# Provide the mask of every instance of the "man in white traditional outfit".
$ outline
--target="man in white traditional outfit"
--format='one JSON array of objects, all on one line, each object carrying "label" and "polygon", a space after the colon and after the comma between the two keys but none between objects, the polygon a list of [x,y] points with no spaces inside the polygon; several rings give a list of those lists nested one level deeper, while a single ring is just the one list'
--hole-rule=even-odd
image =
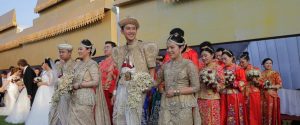
[{"label": "man in white traditional outfit", "polygon": [[[119,24],[121,31],[124,36],[126,40],[126,45],[119,47],[114,49],[112,56],[120,72],[120,78],[118,82],[117,87],[113,94],[112,102],[114,102],[113,117],[113,125],[138,125],[142,124],[142,118],[143,106],[145,97],[145,93],[140,93],[134,96],[132,92],[127,92],[127,90],[135,88],[130,85],[132,81],[131,76],[135,76],[135,73],[142,72],[151,74],[152,78],[154,76],[156,64],[156,57],[158,54],[158,48],[156,43],[150,42],[144,42],[136,38],[137,31],[139,27],[139,23],[135,18],[127,17],[119,22]],[[138,100],[143,100],[136,102],[132,98],[138,97]],[[146,84],[144,83],[138,83],[141,84]]]},{"label": "man in white traditional outfit", "polygon": [[[61,95],[59,101],[56,106],[52,105],[49,116],[49,125],[67,125],[67,117],[69,112],[68,110],[70,98],[70,94],[68,92],[67,94]],[[71,59],[71,56],[73,48],[72,45],[68,44],[59,44],[58,47],[59,52],[59,56],[61,60],[59,64],[57,65],[58,77],[60,77],[64,75],[64,74],[73,73],[74,71],[75,61]],[[57,87],[59,86],[55,85],[55,90],[59,88]]]}]

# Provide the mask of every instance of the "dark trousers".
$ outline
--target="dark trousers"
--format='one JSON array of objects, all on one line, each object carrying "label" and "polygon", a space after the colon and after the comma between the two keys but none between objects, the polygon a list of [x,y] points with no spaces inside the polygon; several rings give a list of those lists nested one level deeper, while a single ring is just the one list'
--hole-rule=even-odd
[{"label": "dark trousers", "polygon": [[4,99],[5,92],[1,92],[0,95],[0,107],[4,106],[3,97]]},{"label": "dark trousers", "polygon": [[30,103],[31,105],[29,106],[32,106],[33,102],[34,102],[35,94],[34,92],[34,95],[31,95]]}]

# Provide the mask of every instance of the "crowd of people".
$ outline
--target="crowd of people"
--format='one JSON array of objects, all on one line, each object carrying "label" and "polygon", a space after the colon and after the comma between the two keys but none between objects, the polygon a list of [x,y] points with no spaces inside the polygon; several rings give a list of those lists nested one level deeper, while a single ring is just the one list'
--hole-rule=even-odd
[{"label": "crowd of people", "polygon": [[[76,61],[72,59],[73,46],[66,43],[57,45],[60,59],[53,61],[49,57],[42,61],[42,72],[38,69],[33,70],[24,58],[17,62],[18,67],[10,68],[9,73],[2,71],[0,94],[1,100],[0,115],[7,116],[5,120],[10,123],[24,123],[28,125],[127,125],[243,125],[280,125],[280,100],[277,92],[282,86],[281,78],[278,72],[272,70],[273,59],[267,58],[262,61],[263,70],[251,65],[249,53],[243,52],[237,59],[231,50],[220,48],[215,50],[209,42],[200,43],[200,54],[188,46],[184,38],[184,31],[179,28],[172,29],[166,41],[167,49],[166,56],[158,56],[159,49],[155,43],[137,40],[136,35],[140,25],[136,19],[128,17],[119,22],[121,32],[126,40],[126,45],[117,47],[115,43],[110,41],[105,42],[104,51],[105,59],[98,63],[92,59],[96,52],[96,48],[90,40],[85,39],[80,42],[80,46],[77,50],[78,54]],[[239,59],[239,64],[234,63]]]}]

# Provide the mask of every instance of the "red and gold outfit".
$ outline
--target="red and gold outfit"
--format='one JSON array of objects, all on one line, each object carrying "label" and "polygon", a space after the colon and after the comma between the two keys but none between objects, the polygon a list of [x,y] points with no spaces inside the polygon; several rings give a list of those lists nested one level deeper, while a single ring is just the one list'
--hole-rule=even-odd
[{"label": "red and gold outfit", "polygon": [[101,73],[101,81],[104,92],[104,93],[106,100],[107,105],[109,110],[110,115],[110,119],[112,117],[113,107],[113,105],[111,103],[111,98],[116,87],[116,81],[119,73],[117,67],[114,63],[112,57],[109,57],[99,63],[99,70]]},{"label": "red and gold outfit", "polygon": [[201,120],[203,125],[219,125],[220,123],[220,95],[219,93],[220,87],[221,89],[224,84],[224,75],[223,68],[215,61],[207,65],[205,65],[199,70],[208,69],[215,70],[217,74],[216,75],[218,84],[217,88],[209,88],[204,82],[203,84],[200,80],[200,90],[198,93],[198,102],[200,113],[202,120]]},{"label": "red and gold outfit", "polygon": [[262,98],[263,108],[263,125],[281,125],[280,108],[280,99],[278,95],[278,88],[279,90],[282,86],[282,81],[279,73],[275,71],[271,70],[266,70],[262,72],[262,76],[261,80],[265,83],[267,82],[265,81],[269,81],[270,85],[269,87],[264,89],[262,93],[263,99]]},{"label": "red and gold outfit", "polygon": [[236,79],[235,77],[234,85],[233,86],[229,86],[225,88],[221,91],[221,104],[220,102],[221,108],[221,120],[220,124],[223,125],[248,125],[247,120],[247,116],[245,102],[242,92],[246,83],[246,79],[245,72],[242,68],[235,64],[232,64],[232,65],[224,67],[224,70],[230,70],[234,72]]},{"label": "red and gold outfit", "polygon": [[[261,103],[260,88],[262,87],[262,83],[264,82],[259,82],[258,84],[254,83],[249,79],[247,79],[248,84],[247,85],[245,88],[244,94],[245,96],[245,100],[247,108],[248,116],[248,121],[249,125],[262,125],[262,118],[261,107]],[[258,70],[259,72],[259,68],[255,67],[250,64],[245,68],[245,73],[249,72],[251,70]]]},{"label": "red and gold outfit", "polygon": [[[191,60],[195,65],[198,69],[199,67],[198,68],[199,63],[198,59],[198,55],[197,51],[196,51],[191,48],[187,47],[186,51],[182,53],[182,57],[185,59]],[[163,59],[163,64],[164,64],[170,61],[171,59],[168,53],[165,55],[164,61]]]}]

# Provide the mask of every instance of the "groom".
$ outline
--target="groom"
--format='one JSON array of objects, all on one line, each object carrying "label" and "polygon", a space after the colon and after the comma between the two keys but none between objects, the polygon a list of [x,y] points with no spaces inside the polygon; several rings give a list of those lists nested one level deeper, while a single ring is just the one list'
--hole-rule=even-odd
[{"label": "groom", "polygon": [[[61,95],[58,103],[56,106],[52,106],[49,115],[49,125],[68,125],[67,120],[68,122],[67,116],[68,118],[68,112],[69,114],[68,108],[70,100],[70,94],[66,93],[68,94]],[[57,69],[59,73],[59,76],[63,76],[64,74],[73,73],[74,69],[75,62],[71,57],[73,48],[72,45],[68,44],[59,44],[58,47],[58,51],[61,62],[57,65]],[[58,86],[55,86],[55,89],[58,89]]]},{"label": "groom", "polygon": [[32,106],[36,92],[38,88],[37,84],[34,83],[34,79],[36,76],[36,75],[25,59],[20,59],[17,64],[19,67],[19,68],[23,70],[23,79],[25,86],[26,87],[28,96],[31,102],[31,106]]}]

